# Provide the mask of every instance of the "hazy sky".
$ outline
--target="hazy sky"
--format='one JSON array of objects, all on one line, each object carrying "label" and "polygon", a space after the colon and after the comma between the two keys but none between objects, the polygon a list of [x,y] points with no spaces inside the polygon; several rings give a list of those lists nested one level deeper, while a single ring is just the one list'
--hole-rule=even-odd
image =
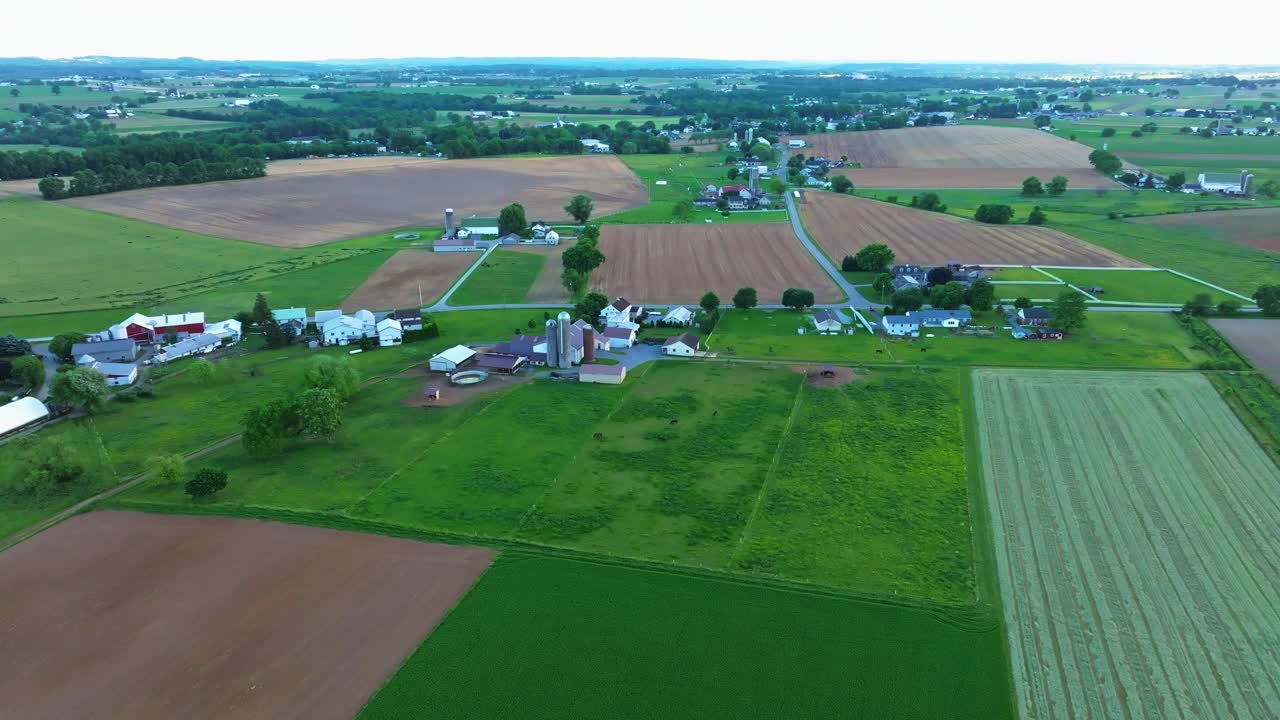
[{"label": "hazy sky", "polygon": [[186,0],[133,0],[124,4],[85,0],[63,0],[54,6],[33,2],[5,3],[4,25],[23,30],[5,34],[0,56],[68,57],[78,55],[304,60],[340,58],[494,56],[658,57],[789,60],[1054,62],[1174,64],[1280,63],[1274,37],[1280,10],[1272,3],[1187,7],[1107,0],[1080,0],[1065,4],[1038,3],[1033,0],[901,0],[897,2],[858,2],[851,0],[786,3],[760,1],[567,3],[520,0],[301,3],[276,0],[221,0],[213,4]]}]

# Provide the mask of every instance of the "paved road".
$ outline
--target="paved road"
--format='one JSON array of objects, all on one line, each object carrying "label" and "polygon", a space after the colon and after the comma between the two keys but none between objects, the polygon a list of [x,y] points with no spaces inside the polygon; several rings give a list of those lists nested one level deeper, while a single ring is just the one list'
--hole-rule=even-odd
[{"label": "paved road", "polygon": [[37,344],[32,347],[33,353],[41,359],[45,369],[45,381],[43,385],[34,395],[39,400],[44,401],[47,397],[57,370],[60,364],[56,357],[49,352],[47,344]]},{"label": "paved road", "polygon": [[[487,258],[499,245],[495,243],[482,253],[482,255],[469,267],[437,302],[426,310],[430,312],[435,312],[448,309],[447,304],[449,298]],[[500,308],[503,306],[494,306],[494,309]]]},{"label": "paved road", "polygon": [[807,234],[801,223],[799,214],[794,202],[793,194],[789,190],[784,196],[793,230],[797,237],[818,263],[828,274],[837,285],[848,297],[848,302],[837,305],[841,307],[850,305],[860,309],[869,309],[873,307],[872,303],[861,296],[852,284],[847,281],[836,266],[827,258]]}]

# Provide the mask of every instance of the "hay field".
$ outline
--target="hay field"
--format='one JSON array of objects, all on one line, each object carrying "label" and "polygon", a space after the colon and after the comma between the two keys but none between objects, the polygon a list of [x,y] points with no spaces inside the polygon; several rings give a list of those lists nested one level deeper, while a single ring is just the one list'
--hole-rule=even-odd
[{"label": "hay field", "polygon": [[[613,156],[580,156],[572,157],[492,158],[443,162],[417,159],[375,159],[369,162],[310,160],[274,169],[267,178],[133,191],[68,200],[70,204],[217,236],[282,247],[302,247],[404,227],[441,224],[443,208],[453,207],[461,218],[474,215],[493,217],[507,203],[522,202],[529,217],[554,221],[567,219],[562,207],[572,195],[583,193],[595,199],[597,217],[646,204],[649,196],[634,174]],[[313,171],[319,162],[333,171]]]},{"label": "hay field", "polygon": [[974,400],[1016,691],[1021,717],[1027,720],[1114,718],[1274,718],[1280,702],[1280,610],[1273,579],[1280,570],[1280,495],[1280,470],[1261,449],[1205,377],[1194,373],[975,370]]},{"label": "hay field", "polygon": [[633,301],[651,303],[696,303],[707,290],[715,291],[726,305],[738,287],[756,287],[761,303],[778,303],[784,290],[793,286],[812,289],[818,302],[840,301],[842,295],[797,239],[788,223],[760,224],[686,225],[607,225],[602,228],[600,247],[608,260],[592,274],[592,289],[614,296],[623,296]]},{"label": "hay field", "polygon": [[845,155],[865,168],[1069,168],[1092,169],[1087,159],[1091,148],[1033,129],[967,125],[821,134],[804,136],[807,147],[799,151],[808,156],[822,155],[833,159]]},{"label": "hay field", "polygon": [[479,253],[434,253],[428,250],[400,250],[363,282],[342,304],[348,310],[363,309],[377,310],[415,308],[421,304],[429,305],[442,295],[465,269],[478,259]]},{"label": "hay field", "polygon": [[5,718],[117,718],[352,718],[485,570],[494,555],[487,549],[427,544],[387,537],[248,520],[122,512],[95,512],[73,518],[0,554],[0,615],[6,618],[0,662],[0,694]]},{"label": "hay field", "polygon": [[1139,266],[1137,262],[1048,228],[1023,225],[987,225],[941,213],[929,212],[893,204],[831,193],[809,192],[800,208],[806,228],[829,255],[837,260],[846,255],[852,255],[868,243],[885,243],[895,251],[898,262],[939,263],[955,260],[978,263],[1027,265],[1032,264],[1083,266]]},{"label": "hay field", "polygon": [[1205,233],[1214,239],[1269,251],[1280,254],[1280,208],[1260,208],[1232,211],[1174,214],[1130,219],[1134,222],[1163,227],[1190,229]]}]

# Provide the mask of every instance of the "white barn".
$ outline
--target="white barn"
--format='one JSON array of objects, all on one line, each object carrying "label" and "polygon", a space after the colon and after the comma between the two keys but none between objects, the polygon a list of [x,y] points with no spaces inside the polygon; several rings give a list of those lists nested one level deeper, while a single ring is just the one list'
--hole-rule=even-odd
[{"label": "white barn", "polygon": [[579,376],[579,381],[584,382],[610,384],[621,384],[626,376],[626,367],[620,364],[616,365],[605,365],[589,363],[581,365]]},{"label": "white barn", "polygon": [[322,333],[325,343],[332,345],[346,345],[365,336],[365,328],[364,323],[353,317],[343,315],[326,322],[322,328]]},{"label": "white barn", "polygon": [[698,341],[697,337],[690,333],[683,334],[669,338],[663,343],[662,352],[665,355],[692,357],[697,353]]},{"label": "white barn", "polygon": [[45,419],[49,416],[49,410],[41,401],[36,398],[28,396],[7,404],[0,406],[0,436],[4,435]]},{"label": "white barn", "polygon": [[457,345],[438,354],[429,360],[429,370],[443,372],[452,372],[472,361],[476,354],[473,350],[463,345]]},{"label": "white barn", "polygon": [[376,327],[376,331],[380,347],[396,346],[401,344],[403,340],[403,331],[400,322],[392,318],[388,317],[377,323]]}]

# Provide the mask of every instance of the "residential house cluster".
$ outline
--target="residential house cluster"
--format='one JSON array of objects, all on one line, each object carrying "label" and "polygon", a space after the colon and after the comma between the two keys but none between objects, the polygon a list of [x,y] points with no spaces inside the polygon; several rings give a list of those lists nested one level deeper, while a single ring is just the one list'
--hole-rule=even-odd
[{"label": "residential house cluster", "polygon": [[1065,337],[1064,331],[1047,327],[1052,320],[1052,313],[1049,308],[1038,306],[1022,308],[1008,314],[1008,319],[1011,324],[1011,334],[1016,339],[1041,339],[1060,340]]},{"label": "residential house cluster", "polygon": [[[892,266],[890,271],[894,291],[913,289],[923,290],[929,285],[928,274],[934,267],[912,264],[899,264]],[[952,272],[952,280],[968,286],[972,282],[987,277],[981,265],[966,264],[959,261],[951,261],[944,266]]]},{"label": "residential house cluster", "polygon": [[951,329],[963,327],[972,323],[972,313],[968,310],[921,310],[908,312],[904,315],[886,315],[881,318],[880,326],[885,335],[918,337],[923,328],[940,328]]},{"label": "residential house cluster", "polygon": [[[348,315],[342,309],[317,310],[311,322],[320,336],[321,342],[326,345],[344,346],[360,342],[365,338],[375,338],[380,348],[402,345],[405,331],[420,330],[424,327],[420,310],[410,309],[377,314],[365,309],[358,310]],[[302,327],[297,334],[302,335],[308,324],[305,308],[292,308],[285,310],[272,311],[277,323],[287,323],[294,328]]]},{"label": "residential house cluster", "polygon": [[88,335],[85,342],[72,345],[72,355],[78,365],[90,367],[104,374],[109,385],[129,385],[136,381],[138,375],[137,364],[142,345],[157,345],[157,349],[144,363],[165,362],[181,357],[206,353],[241,339],[241,323],[233,318],[208,324],[202,311],[151,316],[135,313],[105,330]]}]

